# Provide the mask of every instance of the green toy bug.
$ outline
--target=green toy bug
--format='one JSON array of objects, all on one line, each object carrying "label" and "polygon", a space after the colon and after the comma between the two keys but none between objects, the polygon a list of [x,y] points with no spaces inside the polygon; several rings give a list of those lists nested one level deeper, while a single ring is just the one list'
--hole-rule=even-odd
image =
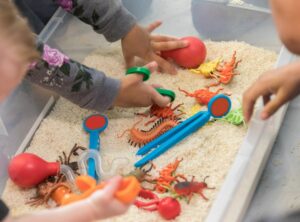
[{"label": "green toy bug", "polygon": [[242,108],[240,106],[240,108],[232,110],[223,118],[223,120],[229,123],[239,126],[239,125],[243,124],[245,125],[244,117],[242,112]]}]

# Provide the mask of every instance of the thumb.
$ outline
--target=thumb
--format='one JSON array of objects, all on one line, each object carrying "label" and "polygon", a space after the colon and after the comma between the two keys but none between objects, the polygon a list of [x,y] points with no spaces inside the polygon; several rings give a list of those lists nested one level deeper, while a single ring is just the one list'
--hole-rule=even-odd
[{"label": "thumb", "polygon": [[170,102],[170,98],[166,96],[163,96],[160,94],[153,88],[152,99],[153,103],[161,107],[163,107],[167,106]]},{"label": "thumb", "polygon": [[115,177],[114,177],[108,181],[105,187],[102,191],[104,193],[108,196],[112,198],[118,189],[120,185],[122,178],[121,176],[117,176]]},{"label": "thumb", "polygon": [[162,23],[162,21],[156,21],[154,22],[149,25],[147,25],[149,26],[145,29],[150,33],[160,26]]}]

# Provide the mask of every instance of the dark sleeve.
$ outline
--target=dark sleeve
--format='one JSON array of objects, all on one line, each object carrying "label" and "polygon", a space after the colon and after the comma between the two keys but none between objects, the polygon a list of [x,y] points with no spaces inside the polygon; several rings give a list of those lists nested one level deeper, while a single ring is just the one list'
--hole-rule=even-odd
[{"label": "dark sleeve", "polygon": [[134,17],[122,4],[119,0],[53,0],[64,9],[80,19],[82,21],[92,26],[95,31],[99,33],[104,35],[107,40],[111,42],[116,41],[124,37],[131,29],[136,23],[136,19]]},{"label": "dark sleeve", "polygon": [[4,220],[8,215],[9,213],[9,209],[1,199],[0,200],[0,221]]},{"label": "dark sleeve", "polygon": [[120,80],[114,79],[106,76],[103,72],[90,68],[75,61],[69,58],[56,49],[51,48],[47,45],[40,44],[39,48],[42,54],[42,59],[34,64],[33,63],[26,77],[28,80],[43,87],[53,91],[64,97],[83,108],[95,110],[99,112],[103,112],[111,107],[119,91],[120,85]]}]

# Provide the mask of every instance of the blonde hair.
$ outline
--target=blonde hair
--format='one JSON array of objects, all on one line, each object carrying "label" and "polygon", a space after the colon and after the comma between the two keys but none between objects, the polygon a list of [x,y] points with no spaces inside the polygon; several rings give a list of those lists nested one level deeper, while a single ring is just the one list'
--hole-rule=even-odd
[{"label": "blonde hair", "polygon": [[34,35],[29,28],[26,20],[20,16],[19,12],[10,0],[0,0],[0,35],[8,39],[13,41],[18,47],[18,52],[22,58],[26,62],[33,62],[39,58],[39,54],[36,49],[35,39]]}]

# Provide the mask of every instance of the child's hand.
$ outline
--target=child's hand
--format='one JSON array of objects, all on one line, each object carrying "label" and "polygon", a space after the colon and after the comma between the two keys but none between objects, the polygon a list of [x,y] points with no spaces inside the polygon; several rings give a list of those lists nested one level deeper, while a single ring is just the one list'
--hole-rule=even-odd
[{"label": "child's hand", "polygon": [[[137,74],[131,74],[124,77],[121,81],[121,87],[118,95],[113,105],[124,107],[145,107],[153,105],[151,104],[156,104],[159,106],[163,107],[170,103],[170,98],[160,95],[155,89],[155,87],[159,87],[158,85],[154,86],[155,85],[149,85],[143,82],[143,75]],[[151,62],[145,66],[152,72],[157,69],[157,62]]]},{"label": "child's hand", "polygon": [[179,48],[183,48],[188,46],[188,42],[180,40],[176,38],[172,37],[157,35],[150,35],[151,32],[162,24],[158,21],[149,25],[147,29],[145,29],[137,25],[134,26],[131,30],[122,40],[122,46],[123,54],[127,67],[128,68],[134,66],[134,60],[135,56],[139,57],[143,59],[148,62],[152,61],[156,61],[161,69],[165,72],[175,74],[176,70],[174,66],[167,61],[160,57],[157,53],[164,50],[170,50]]},{"label": "child's hand", "polygon": [[[261,119],[265,120],[278,110],[283,104],[297,96],[300,92],[300,63],[297,62],[278,69],[267,72],[260,77],[243,95],[243,111],[245,119],[248,123],[252,115],[255,103],[259,96],[263,96],[263,100],[265,105],[261,114]],[[270,98],[272,94],[277,95],[272,99]]]},{"label": "child's hand", "polygon": [[114,198],[114,195],[118,188],[121,181],[121,177],[118,176],[111,179],[105,187],[104,189],[97,191],[94,193],[87,199],[86,200],[90,206],[89,206],[92,212],[94,220],[104,219],[110,217],[116,216],[125,213],[128,209],[130,205],[127,205],[121,202]]}]

